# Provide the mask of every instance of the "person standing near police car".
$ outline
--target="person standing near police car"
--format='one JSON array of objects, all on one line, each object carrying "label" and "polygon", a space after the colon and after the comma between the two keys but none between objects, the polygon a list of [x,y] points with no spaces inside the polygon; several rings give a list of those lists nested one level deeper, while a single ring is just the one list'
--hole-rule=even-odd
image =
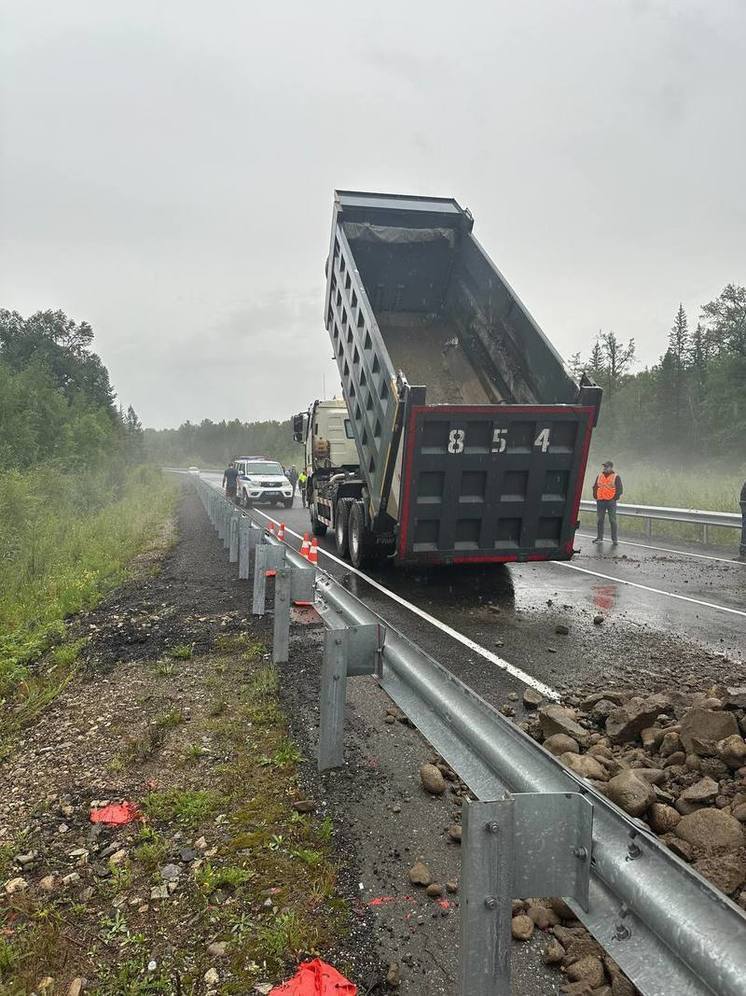
[{"label": "person standing near police car", "polygon": [[612,542],[612,546],[616,546],[618,542],[617,517],[617,501],[622,497],[623,491],[622,479],[614,470],[613,461],[605,461],[602,466],[602,470],[597,477],[593,486],[593,495],[597,505],[597,535],[592,543],[603,543],[604,536],[605,518],[608,513]]},{"label": "person standing near police car", "polygon": [[225,489],[225,496],[236,503],[237,495],[237,481],[239,476],[239,472],[235,466],[235,464],[232,460],[224,472],[223,476],[222,485]]}]

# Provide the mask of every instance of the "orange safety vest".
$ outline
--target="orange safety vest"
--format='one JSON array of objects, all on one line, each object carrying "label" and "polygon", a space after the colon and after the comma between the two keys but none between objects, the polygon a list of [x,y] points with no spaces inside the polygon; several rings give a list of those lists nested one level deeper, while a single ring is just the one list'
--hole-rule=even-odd
[{"label": "orange safety vest", "polygon": [[610,474],[599,474],[596,480],[596,500],[609,501],[615,498],[617,486],[617,474],[613,472]]}]

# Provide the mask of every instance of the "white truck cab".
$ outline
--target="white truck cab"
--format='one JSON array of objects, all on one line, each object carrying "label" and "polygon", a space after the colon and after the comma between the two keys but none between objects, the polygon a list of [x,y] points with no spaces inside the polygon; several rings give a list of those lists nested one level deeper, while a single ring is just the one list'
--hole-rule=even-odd
[{"label": "white truck cab", "polygon": [[237,482],[237,499],[247,508],[256,503],[283,504],[287,509],[293,505],[293,488],[286,476],[282,465],[275,461],[250,457],[240,457],[234,462],[239,474]]}]

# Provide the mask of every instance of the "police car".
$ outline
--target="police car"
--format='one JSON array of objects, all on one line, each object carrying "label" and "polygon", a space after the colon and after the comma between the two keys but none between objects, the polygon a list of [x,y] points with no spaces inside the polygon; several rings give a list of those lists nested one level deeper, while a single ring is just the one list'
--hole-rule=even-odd
[{"label": "police car", "polygon": [[235,466],[239,473],[237,481],[237,498],[246,508],[258,503],[283,504],[287,509],[293,506],[293,489],[280,463],[263,458],[251,457],[241,457],[235,460]]}]

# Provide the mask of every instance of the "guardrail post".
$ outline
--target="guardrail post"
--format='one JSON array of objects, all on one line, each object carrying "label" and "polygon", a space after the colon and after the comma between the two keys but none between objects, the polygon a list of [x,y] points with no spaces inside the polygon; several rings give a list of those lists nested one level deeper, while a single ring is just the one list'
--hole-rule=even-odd
[{"label": "guardrail post", "polygon": [[247,517],[241,516],[239,520],[238,555],[238,575],[239,579],[248,579],[250,574],[250,554],[249,537],[251,530],[251,522]]},{"label": "guardrail post", "polygon": [[319,771],[342,766],[344,759],[344,720],[349,644],[349,629],[330,629],[325,631],[325,640],[321,674],[320,718],[318,764]]},{"label": "guardrail post", "polygon": [[709,526],[707,523],[703,523],[703,544],[708,546],[709,540]]},{"label": "guardrail post", "polygon": [[501,802],[466,802],[462,810],[462,858],[460,884],[461,937],[460,942],[460,995],[465,996],[511,996],[511,946],[513,839],[512,799]]},{"label": "guardrail post", "polygon": [[578,792],[508,794],[497,802],[467,802],[462,809],[463,817],[461,895],[460,993],[464,996],[511,996],[511,967],[510,958],[512,899],[518,896],[544,895],[571,898],[585,910],[589,908],[590,873],[592,849],[593,805]]},{"label": "guardrail post", "polygon": [[252,614],[262,616],[265,611],[266,589],[266,572],[268,561],[268,554],[269,548],[264,544],[256,546],[254,561],[253,590],[253,595]]},{"label": "guardrail post", "polygon": [[740,502],[742,517],[741,538],[739,551],[741,557],[746,557],[746,482],[744,482],[740,496]]},{"label": "guardrail post", "polygon": [[275,580],[274,605],[273,650],[273,663],[287,663],[289,655],[290,600],[292,569],[286,566],[282,566],[277,569]]},{"label": "guardrail post", "polygon": [[648,540],[652,540],[653,528],[653,521],[651,517],[647,517],[645,521],[645,533]]},{"label": "guardrail post", "polygon": [[225,499],[223,509],[223,536],[222,536],[224,548],[229,550],[230,540],[230,524],[232,516],[232,509],[228,499]]},{"label": "guardrail post", "polygon": [[237,563],[239,554],[239,522],[242,517],[238,510],[234,510],[230,515],[229,544],[229,563]]}]

